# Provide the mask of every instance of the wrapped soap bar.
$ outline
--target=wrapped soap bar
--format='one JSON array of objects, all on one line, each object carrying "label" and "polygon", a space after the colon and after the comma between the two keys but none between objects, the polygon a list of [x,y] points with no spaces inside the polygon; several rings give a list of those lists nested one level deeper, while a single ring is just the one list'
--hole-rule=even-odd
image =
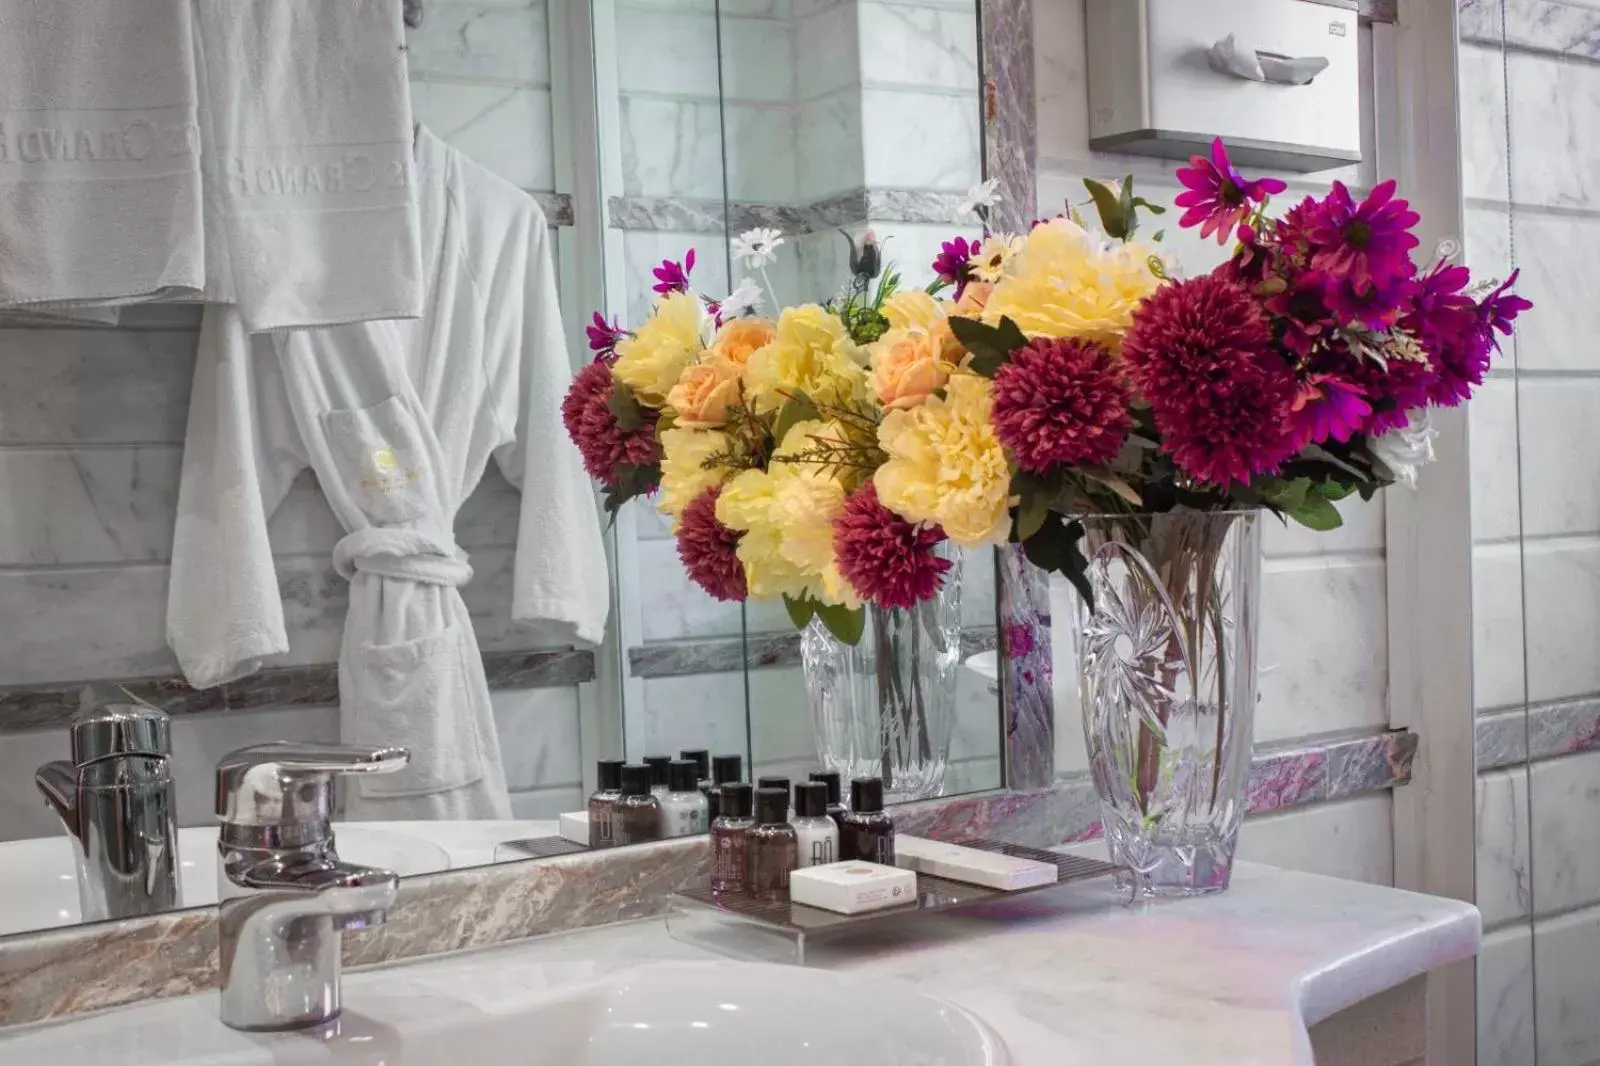
[{"label": "wrapped soap bar", "polygon": [[1007,891],[1017,891],[1056,883],[1059,878],[1059,869],[1051,864],[922,838],[902,836],[896,842],[896,862],[898,866],[922,874]]},{"label": "wrapped soap bar", "polygon": [[791,902],[848,915],[914,904],[917,898],[915,874],[907,870],[859,861],[848,861],[794,870],[791,874],[789,888]]}]

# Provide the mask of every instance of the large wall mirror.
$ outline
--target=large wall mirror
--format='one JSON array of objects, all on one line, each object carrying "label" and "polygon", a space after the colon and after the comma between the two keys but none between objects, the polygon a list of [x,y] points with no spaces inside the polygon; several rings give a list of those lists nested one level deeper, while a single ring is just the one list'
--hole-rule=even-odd
[{"label": "large wall mirror", "polygon": [[[407,46],[414,117],[441,142],[533,198],[543,212],[572,370],[587,365],[592,316],[631,327],[651,313],[655,267],[693,257],[694,287],[719,298],[750,277],[770,308],[841,300],[855,283],[865,249],[913,289],[927,285],[943,242],[983,233],[968,194],[984,177],[977,0],[425,0]],[[312,474],[301,473],[267,523],[291,650],[219,689],[188,687],[164,639],[166,594],[199,317],[192,307],[127,310],[118,324],[6,323],[8,393],[43,399],[0,403],[0,476],[19,519],[0,525],[0,565],[11,571],[0,618],[18,637],[0,663],[0,936],[113,915],[86,910],[67,822],[35,785],[36,770],[65,759],[54,781],[73,783],[72,717],[109,705],[150,706],[166,714],[184,906],[217,900],[215,765],[227,751],[274,741],[340,742],[338,657],[350,586],[329,563],[342,531]],[[518,538],[522,496],[493,461],[455,523],[475,576],[462,592],[484,658],[509,817],[409,816],[337,822],[340,854],[410,875],[577,850],[559,839],[559,815],[585,810],[603,760],[737,756],[739,777],[804,779],[828,761],[844,775],[890,776],[890,799],[929,798],[1001,787],[1001,713],[996,653],[996,556],[986,550],[960,556],[938,617],[866,638],[857,650],[805,646],[782,602],[720,603],[690,582],[679,560],[671,523],[644,498],[625,505],[603,534],[611,584],[586,593],[611,602],[604,642],[592,647],[562,643],[511,620],[518,555],[572,550]],[[926,723],[867,719],[883,656],[919,640],[922,669],[911,676]],[[754,229],[780,239],[769,262],[753,267],[739,256],[741,237]],[[916,748],[917,778],[884,753],[888,734]],[[137,375],[138,388],[112,387],[120,375]]]}]

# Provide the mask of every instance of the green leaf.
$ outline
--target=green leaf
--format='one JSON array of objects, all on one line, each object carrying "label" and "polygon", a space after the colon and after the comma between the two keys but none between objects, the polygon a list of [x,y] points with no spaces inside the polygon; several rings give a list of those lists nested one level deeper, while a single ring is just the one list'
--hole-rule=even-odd
[{"label": "green leaf", "polygon": [[1310,492],[1299,506],[1284,509],[1288,516],[1307,528],[1317,531],[1327,531],[1339,528],[1342,524],[1342,516],[1332,502],[1319,493]]},{"label": "green leaf", "polygon": [[1143,506],[1143,500],[1139,492],[1132,487],[1126,480],[1114,474],[1082,470],[1081,475],[1089,480],[1097,483],[1108,489],[1137,508]]},{"label": "green leaf", "polygon": [[605,512],[610,516],[613,524],[622,506],[630,500],[654,491],[659,485],[661,474],[659,465],[639,466],[620,464],[613,469],[616,480],[616,484],[604,486],[602,492]]},{"label": "green leaf", "polygon": [[1356,491],[1356,486],[1352,484],[1346,484],[1332,480],[1327,480],[1315,485],[1315,491],[1329,501],[1336,502],[1347,498]]},{"label": "green leaf", "polygon": [[665,432],[676,427],[676,415],[672,410],[663,409],[658,416],[656,424],[656,437],[657,441],[661,440]]},{"label": "green leaf", "polygon": [[1107,185],[1085,177],[1084,183],[1094,201],[1101,220],[1102,227],[1108,236],[1119,239],[1126,239],[1129,233],[1128,222],[1119,199]]},{"label": "green leaf", "polygon": [[1285,513],[1291,512],[1303,505],[1312,486],[1311,478],[1301,477],[1292,479],[1272,478],[1263,479],[1254,486],[1266,504]]},{"label": "green leaf", "polygon": [[773,431],[775,439],[780,445],[793,427],[801,422],[822,419],[821,414],[812,401],[802,392],[783,403],[779,410]]},{"label": "green leaf", "polygon": [[607,407],[616,419],[618,428],[625,433],[637,431],[643,424],[643,411],[632,390],[626,385],[614,378],[612,392]]},{"label": "green leaf", "polygon": [[1027,338],[1011,319],[1003,318],[999,326],[991,326],[973,319],[957,316],[948,319],[953,333],[971,355],[969,366],[975,373],[990,378],[1009,360],[1012,351],[1028,344]]},{"label": "green leaf", "polygon": [[852,610],[839,605],[814,604],[815,614],[835,637],[844,644],[854,646],[860,642],[865,626],[865,611],[863,607]]},{"label": "green leaf", "polygon": [[1058,513],[1048,513],[1041,529],[1023,544],[1024,552],[1030,562],[1044,570],[1061,574],[1072,584],[1092,612],[1094,608],[1093,591],[1087,576],[1088,561],[1079,548],[1079,543],[1085,532],[1082,523],[1077,521],[1067,522]]},{"label": "green leaf", "polygon": [[816,611],[818,605],[816,601],[808,597],[803,596],[797,599],[784,595],[783,600],[788,614],[796,629],[802,631],[806,628]]}]

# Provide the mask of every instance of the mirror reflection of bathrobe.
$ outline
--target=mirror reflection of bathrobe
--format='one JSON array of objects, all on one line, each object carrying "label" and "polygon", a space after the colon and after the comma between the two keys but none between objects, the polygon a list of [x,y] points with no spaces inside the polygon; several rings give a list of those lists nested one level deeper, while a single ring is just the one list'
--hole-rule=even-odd
[{"label": "mirror reflection of bathrobe", "polygon": [[207,307],[201,335],[184,458],[169,601],[168,636],[190,683],[204,689],[253,672],[289,649],[266,523],[302,469],[312,468],[346,534],[334,550],[333,565],[352,585],[339,666],[342,740],[411,747],[413,763],[400,774],[359,778],[346,794],[347,816],[362,819],[508,818],[511,813],[487,686],[468,611],[459,592],[472,570],[453,536],[453,520],[492,457],[522,496],[512,595],[512,618],[538,627],[528,646],[600,642],[610,597],[600,527],[591,487],[562,429],[558,406],[572,374],[561,327],[546,220],[532,199],[419,129],[416,162],[426,296],[424,317],[250,337],[232,307]]}]

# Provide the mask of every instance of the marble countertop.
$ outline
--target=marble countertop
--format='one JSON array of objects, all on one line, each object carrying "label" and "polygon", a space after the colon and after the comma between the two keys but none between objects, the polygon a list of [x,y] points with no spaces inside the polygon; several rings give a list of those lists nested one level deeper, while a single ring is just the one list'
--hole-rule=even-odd
[{"label": "marble countertop", "polygon": [[[1065,887],[894,928],[867,941],[808,950],[811,965],[880,978],[962,1005],[1001,1034],[1017,1066],[1065,1066],[1127,1060],[1184,1062],[1188,1066],[1312,1066],[1308,1026],[1431,969],[1475,954],[1481,939],[1480,915],[1471,905],[1363,884],[1241,863],[1230,891],[1219,896],[1124,906],[1108,883]],[[654,962],[708,960],[719,956],[673,939],[658,918],[349,974],[345,978],[346,1009],[404,1032],[416,1019],[382,1012],[425,992],[442,1015],[506,1007],[509,998]],[[0,1031],[0,1060],[11,1066],[69,1062],[86,1066],[152,1066],[172,1062],[254,1062],[263,1050],[262,1038],[229,1032],[216,1021],[216,997],[211,993],[109,1011],[78,1020]]]}]

